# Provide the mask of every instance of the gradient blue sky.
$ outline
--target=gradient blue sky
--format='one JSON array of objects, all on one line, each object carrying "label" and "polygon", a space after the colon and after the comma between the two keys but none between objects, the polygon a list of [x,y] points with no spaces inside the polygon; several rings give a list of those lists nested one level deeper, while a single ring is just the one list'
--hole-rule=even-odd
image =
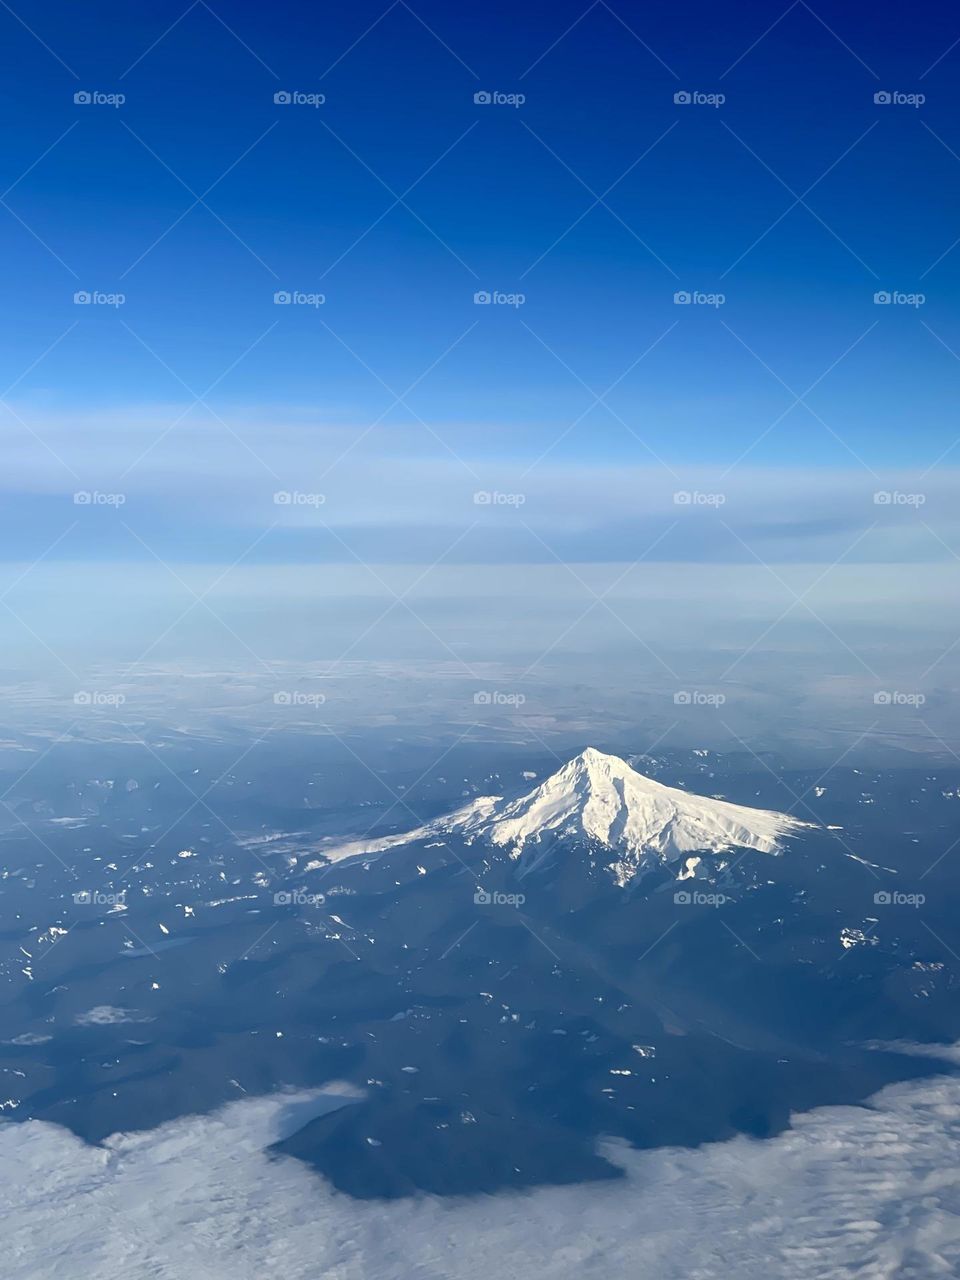
[{"label": "gradient blue sky", "polygon": [[[78,327],[17,386],[15,400],[71,410],[180,402],[186,384],[201,392],[276,321],[280,323],[216,388],[217,404],[308,407],[320,420],[363,424],[391,403],[387,391],[322,327],[329,324],[389,386],[401,391],[474,322],[478,326],[415,391],[416,412],[454,429],[491,424],[481,449],[526,452],[537,429],[549,433],[591,402],[585,388],[522,327],[525,321],[593,390],[605,390],[652,341],[661,346],[617,386],[610,403],[673,459],[727,460],[783,407],[784,391],[717,321],[724,321],[795,390],[802,391],[876,320],[879,328],[830,376],[813,401],[852,447],[879,461],[934,460],[943,441],[960,370],[910,310],[875,311],[875,289],[924,290],[929,300],[919,317],[960,350],[954,307],[960,249],[929,269],[957,237],[960,119],[952,85],[960,49],[929,70],[960,32],[944,6],[828,5],[818,18],[798,3],[765,35],[785,4],[623,6],[619,21],[601,4],[504,5],[420,5],[416,13],[379,2],[346,7],[234,4],[218,11],[238,40],[205,7],[47,4],[19,11],[68,69],[5,12],[4,176],[9,208],[0,224],[5,259],[4,376],[10,383],[72,322]],[[801,411],[755,449],[756,461],[850,462],[841,445]],[[560,446],[561,454],[620,457],[636,445],[601,411]],[[524,309],[476,312],[471,295],[482,287],[525,292]],[[73,307],[74,289],[122,290],[129,300],[120,312]],[[675,310],[674,289],[723,290],[725,308]],[[324,292],[324,310],[273,308],[275,288]],[[431,230],[400,206],[341,257],[394,200],[378,178],[399,194],[436,163],[407,199]],[[676,108],[672,93],[683,88],[727,94],[723,108]],[[477,109],[471,95],[482,88],[527,94],[525,106]],[[327,94],[323,108],[274,106],[272,94],[282,88]],[[123,108],[73,106],[76,88],[126,93]],[[875,90],[925,91],[924,107],[876,107]],[[207,199],[235,236],[200,206],[167,231],[193,201],[252,147]],[[799,205],[750,250],[799,193],[820,179],[807,201],[830,230]],[[602,191],[621,178],[608,197],[535,264]],[[18,214],[63,262],[59,262],[14,217]],[[142,349],[125,322],[175,373]]]},{"label": "gradient blue sky", "polygon": [[[7,461],[0,528],[10,581],[63,566],[109,566],[342,562],[607,563],[649,558],[665,561],[955,563],[952,524],[924,531],[915,510],[877,509],[871,494],[887,487],[924,491],[926,520],[947,519],[957,435],[960,110],[955,89],[960,21],[942,5],[666,4],[359,3],[351,7],[198,3],[3,6],[1,239],[5,258],[0,429]],[[714,510],[676,511],[678,488],[725,493],[722,529]],[[471,497],[480,488],[524,493],[523,510],[478,511]],[[77,489],[124,493],[122,511],[74,508]],[[324,492],[323,509],[278,510],[275,490]],[[324,293],[323,307],[274,305],[276,289]],[[523,292],[523,307],[474,305],[475,290]],[[675,290],[723,292],[723,307],[674,305]],[[74,305],[75,290],[124,293],[123,307]],[[876,290],[925,294],[923,307],[874,305]],[[326,94],[322,107],[274,104],[278,90]],[[675,104],[679,90],[725,94],[721,107]],[[474,104],[478,90],[525,94],[523,106]],[[127,96],[121,108],[73,103],[82,90]],[[925,94],[923,106],[875,104],[877,91]]]}]

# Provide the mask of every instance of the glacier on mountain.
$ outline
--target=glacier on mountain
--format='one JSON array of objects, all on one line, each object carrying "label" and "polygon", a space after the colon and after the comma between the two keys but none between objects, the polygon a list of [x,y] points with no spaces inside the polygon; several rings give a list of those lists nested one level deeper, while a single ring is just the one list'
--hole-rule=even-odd
[{"label": "glacier on mountain", "polygon": [[777,854],[785,838],[813,825],[781,813],[738,805],[667,786],[639,773],[621,758],[589,747],[535,788],[513,801],[499,796],[481,796],[455,811],[405,833],[342,844],[323,850],[324,857],[332,861],[376,855],[439,835],[457,836],[469,845],[478,840],[505,850],[524,873],[540,862],[559,843],[588,843],[614,852],[615,858],[608,869],[618,885],[626,885],[646,867],[683,859],[685,868],[697,865],[689,854],[720,854],[737,848]]}]

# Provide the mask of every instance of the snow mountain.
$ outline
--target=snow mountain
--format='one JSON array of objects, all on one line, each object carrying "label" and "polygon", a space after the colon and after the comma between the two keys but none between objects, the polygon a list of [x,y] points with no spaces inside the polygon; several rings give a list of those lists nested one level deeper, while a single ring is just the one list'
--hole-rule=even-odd
[{"label": "snow mountain", "polygon": [[732,804],[669,787],[639,773],[621,758],[589,747],[536,787],[514,801],[498,796],[483,796],[455,811],[409,832],[373,840],[349,843],[322,851],[330,861],[375,855],[437,836],[456,836],[469,845],[478,840],[503,850],[519,864],[521,875],[541,863],[559,844],[586,843],[614,853],[607,870],[622,888],[648,867],[683,861],[679,879],[694,875],[699,854],[718,854],[738,848],[773,854],[780,852],[783,839],[813,825],[781,813]]}]

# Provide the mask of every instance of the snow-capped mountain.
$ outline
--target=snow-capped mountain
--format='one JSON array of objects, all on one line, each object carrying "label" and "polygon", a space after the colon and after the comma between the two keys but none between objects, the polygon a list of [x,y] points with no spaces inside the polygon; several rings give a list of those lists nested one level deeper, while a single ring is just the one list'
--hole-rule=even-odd
[{"label": "snow-capped mountain", "polygon": [[323,851],[330,860],[372,855],[441,835],[457,836],[468,844],[480,840],[505,850],[524,872],[540,862],[558,842],[590,842],[616,854],[608,869],[618,885],[627,885],[644,867],[685,859],[680,878],[692,875],[699,859],[687,855],[718,854],[738,847],[773,854],[779,852],[783,838],[811,825],[777,812],[751,808],[696,795],[657,782],[637,772],[621,758],[588,748],[527,794],[511,801],[498,796],[480,797],[461,808],[412,831],[375,840],[350,843]]}]

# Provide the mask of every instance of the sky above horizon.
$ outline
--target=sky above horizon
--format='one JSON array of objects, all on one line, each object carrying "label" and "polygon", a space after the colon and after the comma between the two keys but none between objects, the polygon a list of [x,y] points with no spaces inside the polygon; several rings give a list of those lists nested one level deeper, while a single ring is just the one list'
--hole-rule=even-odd
[{"label": "sky above horizon", "polygon": [[[327,601],[409,591],[415,602],[438,565],[453,573],[431,605],[429,632],[466,617],[464,598],[520,619],[513,597],[556,599],[555,568],[569,568],[571,584],[599,566],[701,565],[700,583],[672,619],[682,631],[716,564],[740,566],[726,609],[736,615],[763,582],[762,628],[839,566],[891,565],[888,586],[863,604],[894,623],[899,600],[938,619],[940,588],[913,570],[930,564],[953,582],[960,538],[954,512],[960,334],[954,306],[959,272],[960,112],[953,87],[960,26],[941,5],[371,3],[324,13],[287,4],[159,4],[143,11],[107,2],[90,12],[64,3],[0,10],[8,63],[0,100],[5,140],[0,235],[7,265],[0,386],[3,453],[1,626],[15,652],[58,663],[75,635],[132,659],[162,631],[170,656],[196,651],[192,632],[177,650],[178,599],[248,574],[222,608],[258,652],[284,649],[289,629],[307,624],[292,603],[286,614],[275,600],[278,567],[350,566],[357,581],[305,582]],[[499,604],[476,566],[510,569]],[[125,611],[133,570],[150,601]],[[408,576],[385,585],[380,566],[406,565]],[[541,646],[518,620],[518,650]],[[783,580],[783,566],[808,566],[807,578]]]}]

